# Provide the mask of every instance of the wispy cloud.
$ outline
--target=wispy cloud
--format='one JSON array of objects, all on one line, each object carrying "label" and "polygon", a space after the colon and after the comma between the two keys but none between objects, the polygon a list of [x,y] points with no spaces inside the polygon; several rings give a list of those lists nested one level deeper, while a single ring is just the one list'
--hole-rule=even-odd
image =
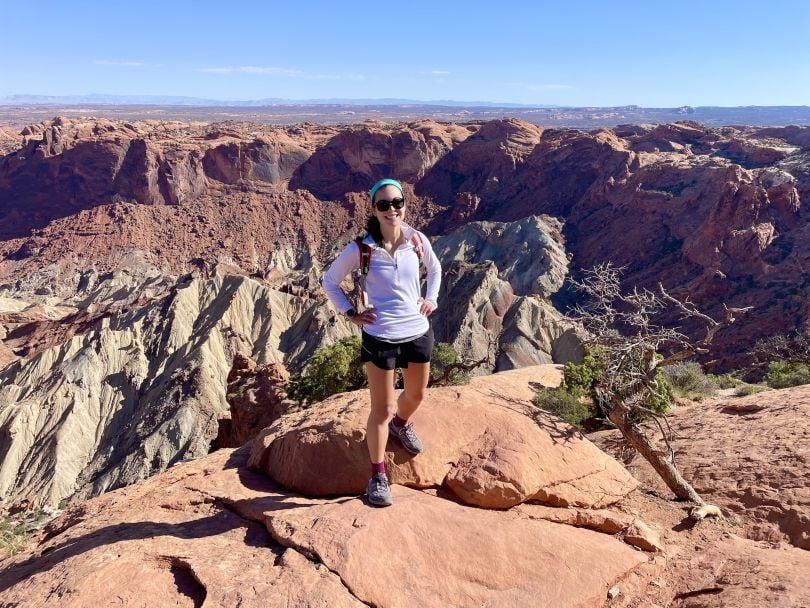
[{"label": "wispy cloud", "polygon": [[226,67],[220,67],[200,68],[196,71],[207,73],[224,74],[242,73],[247,74],[265,74],[292,77],[300,77],[304,73],[298,70],[274,67],[250,66],[228,66]]},{"label": "wispy cloud", "polygon": [[305,79],[348,80],[364,80],[363,74],[349,73],[323,74],[317,73],[309,73],[294,69],[276,67],[258,66],[226,66],[224,67],[213,67],[199,68],[195,71],[206,73],[221,74],[255,74]]},{"label": "wispy cloud", "polygon": [[93,64],[98,65],[110,66],[123,67],[144,67],[147,65],[143,62],[133,61],[117,61],[102,59],[97,60],[93,60]]},{"label": "wispy cloud", "polygon": [[443,70],[432,70],[430,73],[433,75],[448,75],[452,72],[444,70]]},{"label": "wispy cloud", "polygon": [[531,83],[515,82],[510,85],[534,91],[560,90],[564,90],[573,89],[573,87],[569,85],[561,84],[539,84]]},{"label": "wispy cloud", "polygon": [[333,80],[364,80],[365,78],[364,74],[352,73],[337,73],[335,74],[305,74],[302,78],[322,79]]}]

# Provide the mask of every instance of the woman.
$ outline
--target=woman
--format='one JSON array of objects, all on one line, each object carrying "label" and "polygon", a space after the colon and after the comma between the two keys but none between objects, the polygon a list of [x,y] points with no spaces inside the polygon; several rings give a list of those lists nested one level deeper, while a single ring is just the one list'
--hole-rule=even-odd
[{"label": "woman", "polygon": [[[428,382],[434,337],[427,317],[436,309],[441,277],[441,267],[427,238],[404,222],[406,207],[402,186],[394,179],[382,179],[371,188],[372,215],[367,224],[368,233],[362,241],[371,252],[365,279],[365,289],[368,299],[365,310],[356,310],[338,285],[348,274],[361,266],[361,248],[357,242],[351,242],[330,267],[323,279],[323,287],[333,305],[353,323],[362,328],[361,361],[365,362],[370,392],[371,410],[367,424],[367,445],[371,462],[371,476],[367,491],[369,502],[377,506],[392,505],[392,498],[384,464],[384,454],[389,432],[397,438],[409,453],[418,454],[424,448],[409,421],[420,405]],[[421,297],[419,260],[427,267],[427,291],[425,297]],[[397,399],[394,387],[395,368],[402,369],[404,388]]]}]

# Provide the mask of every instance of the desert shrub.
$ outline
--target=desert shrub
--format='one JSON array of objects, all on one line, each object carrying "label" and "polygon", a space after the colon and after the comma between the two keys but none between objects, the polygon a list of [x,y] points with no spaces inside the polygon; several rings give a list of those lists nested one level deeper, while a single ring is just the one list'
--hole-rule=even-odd
[{"label": "desert shrub", "polygon": [[753,354],[758,361],[767,363],[774,361],[784,362],[788,361],[802,363],[810,366],[810,324],[802,328],[782,334],[777,334],[757,342],[753,348]]},{"label": "desert shrub", "polygon": [[3,521],[0,525],[0,555],[5,556],[14,556],[24,545],[28,536],[28,532],[23,525],[17,524],[10,522]]},{"label": "desert shrub", "polygon": [[[446,369],[453,365],[459,363],[459,354],[451,344],[440,342],[435,345],[431,354],[431,369],[430,380],[431,386],[443,378]],[[471,375],[467,372],[459,369],[450,369],[446,384],[451,385],[459,385],[468,383]]]},{"label": "desert shrub", "polygon": [[810,366],[803,362],[779,360],[769,363],[767,372],[764,378],[765,382],[769,387],[779,389],[806,384],[810,384]]},{"label": "desert shrub", "polygon": [[293,374],[287,386],[287,395],[302,407],[320,401],[334,394],[359,389],[366,385],[366,376],[360,357],[361,341],[359,337],[353,336],[341,340],[334,344],[319,349],[313,356],[302,374]]},{"label": "desert shrub", "polygon": [[[360,360],[361,339],[357,337],[347,337],[334,344],[319,349],[313,356],[302,374],[293,374],[286,388],[289,398],[295,400],[301,408],[320,401],[334,394],[360,389],[368,385],[364,365]],[[443,376],[447,367],[458,363],[459,355],[449,343],[439,343],[434,346],[431,356],[431,378],[435,380]],[[453,368],[449,373],[447,384],[466,384],[469,380],[469,372]]]},{"label": "desert shrub", "polygon": [[699,363],[694,362],[678,363],[664,368],[663,373],[674,393],[678,396],[696,401],[715,394],[719,387],[716,381],[711,377],[705,374]]},{"label": "desert shrub", "polygon": [[706,374],[707,377],[713,380],[720,389],[724,389],[735,388],[746,384],[741,380],[728,373],[720,375]]},{"label": "desert shrub", "polygon": [[534,405],[557,416],[572,426],[582,429],[584,421],[593,416],[592,406],[582,400],[583,398],[569,391],[564,386],[555,388],[542,388],[538,390],[533,400]]},{"label": "desert shrub", "polygon": [[21,515],[15,515],[0,519],[0,558],[12,556],[24,548],[31,535],[30,526],[25,523]]},{"label": "desert shrub", "polygon": [[746,396],[762,392],[768,390],[768,387],[758,384],[752,384],[742,383],[737,386],[735,390],[734,395],[740,397]]},{"label": "desert shrub", "polygon": [[[590,398],[594,404],[598,404],[595,383],[604,378],[605,370],[605,360],[609,355],[605,350],[593,345],[585,347],[585,353],[581,364],[566,363],[564,367],[562,386],[570,393],[578,397],[586,396]],[[654,385],[645,393],[640,403],[643,407],[658,413],[664,414],[669,411],[672,401],[672,395],[669,383],[661,370],[657,370]],[[615,377],[620,381],[625,381],[623,373],[630,374],[634,364],[631,357],[627,359],[629,364],[627,370],[620,370]],[[594,409],[594,415],[598,417],[604,417],[601,409],[597,405]],[[645,416],[634,416],[634,419],[642,420]]]},{"label": "desert shrub", "polygon": [[593,350],[586,349],[582,362],[578,364],[571,362],[565,364],[563,372],[563,379],[562,386],[571,393],[578,396],[587,396],[594,397],[593,390],[594,382],[601,376],[602,368],[600,361],[595,355]]}]

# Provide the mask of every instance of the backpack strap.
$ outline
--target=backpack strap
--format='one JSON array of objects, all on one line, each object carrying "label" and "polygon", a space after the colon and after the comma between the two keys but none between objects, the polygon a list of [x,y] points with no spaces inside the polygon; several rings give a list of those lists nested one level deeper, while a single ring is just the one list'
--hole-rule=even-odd
[{"label": "backpack strap", "polygon": [[359,250],[360,262],[360,270],[362,275],[368,274],[370,266],[372,248],[363,242],[363,237],[357,237],[355,240]]},{"label": "backpack strap", "polygon": [[414,250],[420,262],[422,260],[422,256],[424,251],[424,247],[422,238],[419,232],[415,232],[411,239],[411,241],[414,246]]}]

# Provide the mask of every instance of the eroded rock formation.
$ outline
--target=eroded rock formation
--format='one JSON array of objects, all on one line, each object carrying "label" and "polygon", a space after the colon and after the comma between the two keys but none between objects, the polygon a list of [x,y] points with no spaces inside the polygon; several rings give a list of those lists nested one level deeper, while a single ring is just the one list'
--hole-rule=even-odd
[{"label": "eroded rock formation", "polygon": [[90,496],[143,479],[182,460],[206,455],[218,433],[218,418],[230,410],[226,398],[227,378],[237,353],[261,362],[304,361],[318,346],[350,334],[348,323],[335,319],[322,302],[280,292],[245,277],[221,276],[210,279],[197,278],[176,284],[167,295],[139,308],[100,319],[84,332],[6,367],[0,374],[0,432],[5,439],[0,449],[0,491],[8,502],[21,495],[35,494],[43,504],[55,505],[65,498]]},{"label": "eroded rock formation", "polygon": [[[84,486],[94,492],[138,479],[210,445],[212,423],[226,411],[226,378],[234,353],[208,344],[230,343],[225,326],[206,317],[201,304],[172,308],[187,283],[224,311],[233,285],[255,281],[249,295],[283,303],[281,315],[245,305],[238,314],[255,315],[266,334],[247,340],[249,355],[262,364],[278,361],[300,367],[314,348],[347,333],[324,304],[318,285],[323,268],[361,228],[370,207],[364,192],[375,179],[391,172],[405,181],[408,221],[430,233],[446,269],[441,303],[434,320],[439,338],[454,344],[466,360],[491,359],[486,371],[578,358],[576,330],[559,315],[572,296],[561,289],[568,274],[606,260],[625,267],[626,285],[653,286],[660,280],[671,291],[718,315],[722,304],[755,307],[744,319],[719,335],[712,363],[719,368],[744,362],[754,339],[808,322],[810,309],[806,268],[810,266],[810,228],[800,206],[810,195],[810,128],[709,128],[688,121],[669,125],[632,125],[586,132],[569,129],[544,129],[512,119],[460,125],[423,121],[394,125],[370,122],[344,129],[307,124],[283,128],[229,122],[215,125],[56,118],[11,135],[0,163],[0,363],[2,423],[18,430],[2,449],[16,455],[3,470],[3,487],[12,493],[67,496]],[[157,409],[127,442],[136,455],[93,455],[138,407]],[[55,412],[82,412],[80,452],[46,466],[66,432],[50,434],[65,423]],[[54,482],[17,468],[23,463],[43,463],[44,470],[69,469],[67,484],[54,493]],[[183,429],[199,429],[200,437],[180,448],[184,434],[156,429],[183,411]],[[173,326],[192,327],[189,343],[163,345],[163,337]],[[134,358],[114,350],[135,346],[145,351]],[[168,356],[184,371],[172,378]]]}]

